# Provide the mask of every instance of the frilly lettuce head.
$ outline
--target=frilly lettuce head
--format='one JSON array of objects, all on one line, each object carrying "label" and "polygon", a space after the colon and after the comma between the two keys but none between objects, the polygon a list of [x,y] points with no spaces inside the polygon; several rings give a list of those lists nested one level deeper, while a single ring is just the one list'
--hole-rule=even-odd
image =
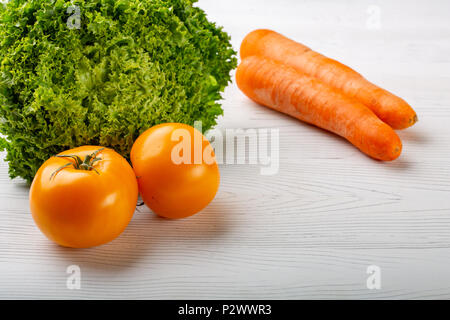
[{"label": "frilly lettuce head", "polygon": [[50,157],[64,150],[83,145],[99,145],[111,147],[127,158],[132,145],[139,134],[153,125],[166,122],[179,122],[191,124],[195,121],[202,121],[204,130],[210,128],[222,112],[220,104],[221,93],[230,81],[230,72],[236,65],[236,59],[227,34],[208,20],[202,10],[193,6],[194,0],[11,0],[6,4],[0,4],[0,134],[0,149],[6,149],[11,179],[20,176],[30,182],[41,164]]}]

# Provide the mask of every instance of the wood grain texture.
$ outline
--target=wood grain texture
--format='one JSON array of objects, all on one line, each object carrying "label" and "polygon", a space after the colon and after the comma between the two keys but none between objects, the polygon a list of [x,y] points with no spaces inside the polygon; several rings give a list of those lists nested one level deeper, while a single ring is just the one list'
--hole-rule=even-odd
[{"label": "wood grain texture", "polygon": [[[418,112],[421,121],[413,128],[399,132],[404,144],[404,152],[400,159],[391,163],[381,163],[368,158],[342,139],[252,103],[232,84],[226,90],[223,103],[225,114],[220,120],[218,128],[276,128],[280,130],[280,167],[278,175],[262,176],[257,165],[221,165],[221,189],[212,204],[200,214],[185,220],[169,221],[158,218],[143,207],[139,207],[130,225],[120,237],[108,245],[84,250],[65,249],[48,241],[33,224],[28,205],[28,187],[19,180],[9,181],[6,162],[0,162],[0,298],[77,298],[81,299],[154,298],[181,299],[186,298],[272,298],[415,299],[450,298],[450,39],[449,1],[372,1],[276,1],[238,0],[219,1],[203,0],[198,4],[231,35],[235,49],[248,31],[261,27],[274,29],[356,69],[372,81],[406,99]],[[66,289],[66,267],[79,264],[82,274],[81,290]],[[382,289],[369,291],[366,286],[368,265],[379,265],[382,273]],[[374,5],[380,12],[380,29],[366,26]]]}]

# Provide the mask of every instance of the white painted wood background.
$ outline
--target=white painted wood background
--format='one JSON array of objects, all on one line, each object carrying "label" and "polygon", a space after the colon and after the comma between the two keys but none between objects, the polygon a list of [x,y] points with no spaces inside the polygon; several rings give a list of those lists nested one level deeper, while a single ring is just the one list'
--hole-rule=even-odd
[{"label": "white painted wood background", "polygon": [[[227,89],[223,103],[225,115],[220,121],[219,128],[280,128],[280,171],[274,176],[260,176],[258,166],[238,165],[221,165],[221,186],[217,197],[207,209],[192,218],[178,221],[163,220],[141,207],[122,236],[108,245],[85,250],[66,249],[49,242],[34,225],[28,206],[28,188],[19,180],[9,181],[6,162],[0,163],[0,298],[75,298],[79,299],[104,298],[194,299],[199,298],[274,298],[301,299],[305,298],[382,299],[450,298],[450,1],[371,1],[203,0],[198,4],[230,34],[236,50],[247,32],[261,27],[274,29],[356,69],[371,80],[406,99],[418,111],[420,122],[412,128],[399,133],[404,143],[404,150],[400,159],[391,163],[374,162],[340,138],[251,103],[232,83]],[[369,290],[366,286],[366,270],[371,264],[381,267],[381,290]],[[70,265],[80,265],[82,280],[80,290],[68,290],[66,268]]]}]

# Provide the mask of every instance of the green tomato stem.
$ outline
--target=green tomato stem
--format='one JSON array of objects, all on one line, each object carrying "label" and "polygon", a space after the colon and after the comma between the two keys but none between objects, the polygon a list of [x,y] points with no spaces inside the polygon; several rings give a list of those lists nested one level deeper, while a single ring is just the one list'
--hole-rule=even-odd
[{"label": "green tomato stem", "polygon": [[64,165],[59,168],[50,176],[50,180],[58,173],[62,170],[67,167],[72,166],[77,170],[95,171],[98,174],[100,174],[93,165],[98,161],[102,160],[102,158],[97,157],[98,154],[106,148],[101,148],[86,156],[83,161],[78,155],[57,155],[53,157],[64,158],[68,158],[74,161],[70,162]]}]

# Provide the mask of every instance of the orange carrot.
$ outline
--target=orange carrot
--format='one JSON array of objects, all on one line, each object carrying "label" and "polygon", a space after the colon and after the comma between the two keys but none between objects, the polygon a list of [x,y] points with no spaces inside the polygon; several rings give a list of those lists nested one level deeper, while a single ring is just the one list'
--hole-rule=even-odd
[{"label": "orange carrot", "polygon": [[401,154],[402,144],[400,139],[392,128],[382,121],[369,109],[361,103],[346,96],[341,92],[326,85],[314,78],[298,73],[295,69],[265,58],[252,56],[243,60],[237,70],[236,77],[237,85],[247,96],[256,102],[304,121],[335,133],[345,138],[366,154],[376,159],[388,161],[396,159]]},{"label": "orange carrot", "polygon": [[346,95],[359,101],[364,104],[369,108],[381,119],[395,129],[403,129],[413,125],[418,119],[416,113],[407,102],[391,93],[371,83],[354,70],[332,59],[326,57],[301,44],[287,38],[282,35],[270,30],[255,30],[246,36],[241,45],[240,53],[242,59],[254,55],[265,57],[290,66],[300,72],[320,80],[325,84],[340,90]]}]

